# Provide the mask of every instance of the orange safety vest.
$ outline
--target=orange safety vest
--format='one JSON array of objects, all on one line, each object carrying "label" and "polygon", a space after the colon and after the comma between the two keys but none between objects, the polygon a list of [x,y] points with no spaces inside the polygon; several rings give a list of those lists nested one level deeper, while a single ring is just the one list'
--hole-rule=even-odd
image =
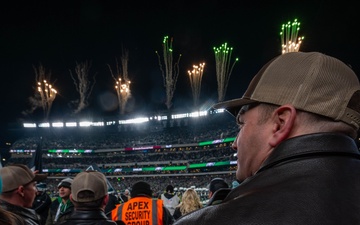
[{"label": "orange safety vest", "polygon": [[113,221],[121,220],[127,225],[163,225],[163,201],[160,199],[154,199],[147,197],[135,197],[122,204],[117,205],[116,208],[111,211],[111,217]]}]

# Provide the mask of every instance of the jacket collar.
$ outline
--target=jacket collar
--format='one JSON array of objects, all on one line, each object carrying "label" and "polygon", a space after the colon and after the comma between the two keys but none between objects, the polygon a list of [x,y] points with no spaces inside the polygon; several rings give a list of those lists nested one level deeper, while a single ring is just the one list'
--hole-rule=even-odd
[{"label": "jacket collar", "polygon": [[106,220],[108,219],[103,211],[99,209],[99,210],[88,211],[76,210],[75,210],[71,216],[71,220]]},{"label": "jacket collar", "polygon": [[311,134],[294,137],[287,140],[283,142],[273,150],[269,157],[263,164],[257,173],[273,166],[284,161],[290,160],[294,158],[304,157],[314,155],[345,155],[356,158],[360,158],[360,154],[358,149],[354,140],[348,136],[337,133],[317,133],[315,134]]}]

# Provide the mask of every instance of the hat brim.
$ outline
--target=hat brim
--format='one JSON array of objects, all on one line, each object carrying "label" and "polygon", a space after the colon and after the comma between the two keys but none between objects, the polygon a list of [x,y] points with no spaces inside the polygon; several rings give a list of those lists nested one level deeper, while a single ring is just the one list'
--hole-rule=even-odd
[{"label": "hat brim", "polygon": [[32,181],[41,181],[46,179],[47,177],[47,175],[45,174],[35,174],[35,176]]},{"label": "hat brim", "polygon": [[255,103],[258,101],[248,99],[240,98],[231,100],[228,101],[220,102],[214,105],[213,106],[214,109],[224,109],[226,110],[234,116],[238,116],[237,115],[242,106],[253,103]]}]

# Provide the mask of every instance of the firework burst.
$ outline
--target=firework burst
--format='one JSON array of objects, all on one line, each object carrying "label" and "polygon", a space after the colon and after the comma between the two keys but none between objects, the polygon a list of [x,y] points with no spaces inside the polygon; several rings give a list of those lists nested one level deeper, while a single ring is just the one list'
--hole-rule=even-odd
[{"label": "firework burst", "polygon": [[199,106],[198,105],[201,89],[201,82],[202,80],[205,63],[201,63],[198,65],[193,65],[193,69],[192,70],[188,70],[188,73],[190,80],[192,92],[194,104],[195,107]]},{"label": "firework burst", "polygon": [[231,60],[233,48],[228,46],[226,42],[219,47],[218,48],[214,47],[213,49],[215,53],[216,68],[216,72],[218,88],[218,100],[219,102],[224,100],[229,80],[233,69],[235,65],[238,60],[238,58],[236,58],[234,62],[231,64]]},{"label": "firework burst", "polygon": [[287,24],[282,24],[280,34],[282,43],[281,46],[282,50],[282,54],[290,52],[298,52],[300,48],[300,46],[304,38],[303,36],[299,37],[298,38],[298,34],[300,29],[300,22],[298,22],[296,18],[291,24],[290,20]]}]

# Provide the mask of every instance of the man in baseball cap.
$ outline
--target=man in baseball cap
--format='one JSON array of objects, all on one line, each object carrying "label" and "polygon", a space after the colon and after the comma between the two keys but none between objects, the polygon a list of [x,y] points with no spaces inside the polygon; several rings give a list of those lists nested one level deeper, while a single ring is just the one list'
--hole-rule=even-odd
[{"label": "man in baseball cap", "polygon": [[29,169],[26,165],[18,164],[11,165],[0,168],[0,175],[2,178],[2,192],[0,195],[0,206],[11,213],[18,216],[15,218],[22,218],[24,223],[33,224],[40,224],[39,216],[32,208],[33,203],[37,192],[36,186],[36,182],[41,181],[47,178],[47,174],[39,174],[35,173]]},{"label": "man in baseball cap", "polygon": [[360,124],[360,88],[359,79],[350,66],[336,58],[317,52],[290,52],[278,56],[269,61],[253,78],[243,97],[216,104],[213,108],[226,110],[235,116],[240,130],[231,147],[237,152],[237,165],[236,178],[242,184],[231,191],[221,204],[208,207],[189,214],[176,221],[174,225],[221,224],[326,224],[360,224],[360,153],[355,141]]},{"label": "man in baseball cap", "polygon": [[107,183],[106,178],[103,174],[97,171],[92,171],[88,170],[78,174],[74,179],[71,185],[71,193],[70,198],[73,203],[75,207],[75,212],[64,222],[60,225],[85,224],[92,224],[113,225],[117,224],[117,223],[107,218],[105,211],[105,207],[109,199]]},{"label": "man in baseball cap", "polygon": [[32,207],[40,216],[41,218],[41,224],[44,225],[45,225],[48,215],[49,208],[52,203],[52,200],[50,196],[47,192],[48,188],[46,183],[37,183],[36,185],[37,191],[35,199],[33,204]]}]

